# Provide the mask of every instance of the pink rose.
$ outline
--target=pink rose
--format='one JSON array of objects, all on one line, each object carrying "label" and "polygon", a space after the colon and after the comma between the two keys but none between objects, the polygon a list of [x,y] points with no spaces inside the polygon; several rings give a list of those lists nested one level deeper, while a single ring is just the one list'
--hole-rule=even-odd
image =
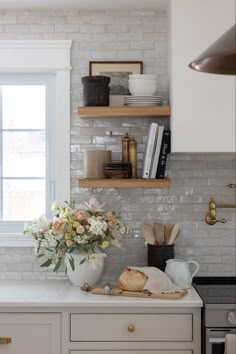
[{"label": "pink rose", "polygon": [[81,225],[80,225],[76,228],[76,232],[79,234],[85,233],[84,232],[85,230],[83,226]]},{"label": "pink rose", "polygon": [[64,221],[60,219],[55,219],[53,222],[52,228],[54,232],[55,230],[56,232],[62,230],[64,226]]},{"label": "pink rose", "polygon": [[109,213],[108,211],[106,215],[107,217],[109,219],[113,218],[113,214],[110,210]]},{"label": "pink rose", "polygon": [[116,224],[117,220],[116,222],[116,218],[112,212],[108,212],[106,215],[108,219],[109,223],[109,225],[113,225]]},{"label": "pink rose", "polygon": [[73,241],[71,240],[67,240],[66,243],[67,246],[69,247],[73,245]]},{"label": "pink rose", "polygon": [[73,214],[73,218],[78,220],[81,221],[87,218],[86,217],[86,216],[84,212],[82,211],[78,211]]}]

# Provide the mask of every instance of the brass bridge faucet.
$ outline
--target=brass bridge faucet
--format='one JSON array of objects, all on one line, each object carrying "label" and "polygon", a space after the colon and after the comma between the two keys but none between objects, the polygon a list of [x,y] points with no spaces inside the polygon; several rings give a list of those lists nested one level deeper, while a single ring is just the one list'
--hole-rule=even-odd
[{"label": "brass bridge faucet", "polygon": [[[227,220],[223,218],[224,219],[217,219],[216,216],[216,203],[212,197],[208,205],[208,212],[206,216],[205,220],[208,225],[214,225],[218,222],[222,223],[226,223],[227,221]],[[217,204],[217,207],[222,208],[236,208],[236,205],[234,204]]]},{"label": "brass bridge faucet", "polygon": [[208,212],[206,216],[205,220],[208,225],[214,225],[218,222],[222,223],[226,223],[228,221],[225,219],[217,219],[216,216],[216,203],[215,203],[213,198],[211,198],[209,204],[208,203],[209,208]]}]

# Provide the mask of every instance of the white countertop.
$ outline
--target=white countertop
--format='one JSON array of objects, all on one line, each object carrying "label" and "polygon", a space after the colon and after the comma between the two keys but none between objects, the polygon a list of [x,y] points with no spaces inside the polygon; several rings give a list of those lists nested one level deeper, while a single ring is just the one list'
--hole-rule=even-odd
[{"label": "white countertop", "polygon": [[203,304],[201,299],[194,288],[188,289],[188,293],[182,298],[178,300],[148,299],[142,298],[101,295],[95,295],[81,291],[79,287],[74,286],[68,281],[59,281],[55,280],[51,281],[6,281],[8,280],[0,282],[0,308],[13,307],[97,307],[163,307],[202,307]]}]

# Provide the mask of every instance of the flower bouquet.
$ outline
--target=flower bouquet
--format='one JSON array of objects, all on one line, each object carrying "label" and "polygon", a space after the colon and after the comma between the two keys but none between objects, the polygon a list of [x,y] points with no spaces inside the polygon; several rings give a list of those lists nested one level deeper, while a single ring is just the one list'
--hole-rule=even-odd
[{"label": "flower bouquet", "polygon": [[[52,221],[43,216],[38,219],[33,221],[31,225],[25,225],[24,234],[31,236],[36,240],[36,251],[37,257],[44,257],[44,261],[40,267],[53,267],[53,271],[57,271],[62,264],[65,263],[65,257],[69,258],[69,263],[72,270],[75,271],[75,264],[73,256],[73,252],[81,253],[85,255],[80,262],[81,266],[87,259],[93,267],[94,256],[98,250],[103,250],[113,245],[120,247],[121,235],[126,232],[126,228],[122,222],[120,216],[111,211],[103,211],[104,204],[100,205],[96,198],[91,198],[89,203],[85,203],[87,209],[83,210],[77,210],[70,204],[66,202],[67,207],[61,207],[54,202],[52,209],[56,213]],[[105,256],[102,252],[100,256]]]}]

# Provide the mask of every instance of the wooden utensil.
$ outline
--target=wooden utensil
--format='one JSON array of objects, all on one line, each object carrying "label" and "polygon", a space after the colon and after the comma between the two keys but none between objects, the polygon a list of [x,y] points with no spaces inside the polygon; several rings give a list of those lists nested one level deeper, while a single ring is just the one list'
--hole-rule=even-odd
[{"label": "wooden utensil", "polygon": [[178,236],[180,232],[180,226],[177,224],[175,224],[172,230],[170,238],[168,244],[169,245],[173,244],[176,239]]},{"label": "wooden utensil", "polygon": [[163,244],[165,239],[164,238],[164,225],[160,223],[154,223],[154,232],[156,243],[157,245],[161,245]]},{"label": "wooden utensil", "polygon": [[170,240],[171,234],[175,224],[165,224],[164,227],[164,234],[165,244],[168,244],[169,240]]},{"label": "wooden utensil", "polygon": [[156,243],[155,234],[154,236],[153,226],[150,224],[146,223],[141,225],[141,229],[145,240],[147,244],[154,245]]}]

